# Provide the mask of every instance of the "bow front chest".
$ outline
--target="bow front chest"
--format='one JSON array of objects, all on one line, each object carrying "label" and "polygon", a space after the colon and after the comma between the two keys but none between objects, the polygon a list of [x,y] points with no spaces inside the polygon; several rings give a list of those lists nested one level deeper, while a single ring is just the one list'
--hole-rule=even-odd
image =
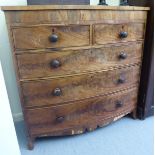
[{"label": "bow front chest", "polygon": [[1,7],[5,12],[12,49],[12,54],[14,59],[19,90],[24,117],[27,128],[29,140],[28,145],[31,150],[33,147],[33,142],[36,137],[68,135],[80,134],[86,131],[91,131],[95,129],[106,125],[121,118],[130,113],[135,114],[137,103],[137,99],[140,77],[146,23],[148,7],[133,7],[87,6],[23,6],[21,7]]}]

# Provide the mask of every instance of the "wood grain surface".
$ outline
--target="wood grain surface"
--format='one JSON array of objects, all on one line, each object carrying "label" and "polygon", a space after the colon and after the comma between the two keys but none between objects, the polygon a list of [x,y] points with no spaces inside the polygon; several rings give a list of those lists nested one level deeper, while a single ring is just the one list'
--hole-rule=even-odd
[{"label": "wood grain surface", "polygon": [[[16,70],[17,80],[19,87],[19,91],[21,98],[21,102],[27,129],[28,137],[28,148],[33,149],[35,137],[80,134],[86,131],[91,131],[99,127],[105,126],[112,122],[117,120],[130,113],[135,117],[137,105],[137,99],[143,54],[143,48],[145,36],[145,30],[147,17],[148,7],[137,7],[123,6],[119,7],[103,6],[53,6],[48,5],[42,6],[1,7],[5,12],[7,26],[8,26],[10,41],[12,45],[12,52]],[[120,36],[120,32],[127,32],[127,37],[123,39]],[[51,41],[52,34],[56,38],[56,42]],[[57,67],[53,67],[53,62],[56,62]],[[123,52],[123,57],[119,58]]]},{"label": "wood grain surface", "polygon": [[60,10],[66,9],[68,10],[73,9],[78,10],[82,10],[84,9],[89,10],[93,9],[94,11],[94,9],[98,10],[102,9],[100,10],[128,10],[132,11],[141,10],[150,10],[150,8],[149,7],[145,7],[131,6],[95,6],[79,5],[44,5],[42,6],[38,5],[34,5],[32,6],[2,6],[1,9],[6,11],[9,10],[15,10],[13,11],[18,10],[20,11],[25,10],[23,11],[30,10],[55,10],[53,9]]},{"label": "wood grain surface", "polygon": [[[25,107],[45,106],[61,104],[65,102],[72,101],[99,95],[104,94],[105,94],[117,91],[121,89],[124,89],[131,86],[132,85],[138,84],[139,80],[140,69],[139,66],[131,66],[131,67],[119,69],[116,69],[98,72],[91,74],[84,74],[80,76],[75,76],[58,78],[54,79],[42,80],[36,81],[22,82],[21,84],[23,91],[24,101]],[[57,88],[61,89],[62,93],[60,96],[54,96],[53,93],[56,88]],[[122,78],[126,81],[124,83],[120,83],[117,81],[121,78]]]},{"label": "wood grain surface", "polygon": [[[21,79],[27,79],[44,77],[48,77],[52,76],[53,77],[58,76],[78,73],[85,72],[94,71],[116,67],[138,63],[142,62],[141,61],[143,46],[141,42],[135,42],[133,43],[121,44],[105,46],[99,48],[95,48],[74,50],[64,50],[58,51],[52,52],[54,51],[48,51],[48,52],[44,50],[41,52],[18,54],[17,57],[18,64],[20,76]],[[55,68],[51,65],[55,60],[59,61],[60,65],[59,67]],[[121,59],[120,56],[121,52],[125,53],[128,57],[125,59]]]},{"label": "wood grain surface", "polygon": [[[83,26],[77,25],[79,26],[74,25],[70,26],[42,26],[27,28],[24,27],[16,28],[13,29],[14,42],[16,50],[17,49],[29,49],[44,48],[48,48],[65,47],[80,46],[89,45],[89,34],[90,34],[89,30],[89,26]],[[56,42],[51,42],[49,39],[49,37],[53,34],[54,34],[58,36],[58,41]]]},{"label": "wood grain surface", "polygon": [[33,12],[35,11],[7,11],[5,12],[6,18],[6,22],[10,24],[12,26],[28,26],[40,24],[86,24],[105,23],[109,23],[113,24],[118,23],[128,23],[133,22],[146,23],[147,15],[147,11],[133,11],[123,10],[125,11],[114,10],[108,11],[110,10],[84,10],[80,9],[81,10],[40,10]]},{"label": "wood grain surface", "polygon": [[[99,125],[100,120],[105,120],[109,118],[115,119],[114,118],[114,117],[126,110],[128,110],[128,112],[133,111],[130,109],[134,109],[136,105],[137,99],[137,88],[133,88],[128,90],[111,95],[107,96],[103,96],[92,98],[85,100],[76,102],[76,101],[65,105],[55,106],[47,108],[28,109],[26,115],[28,119],[28,121],[30,125],[31,134],[45,134],[50,132],[51,134],[56,132],[60,132],[61,130],[61,134],[62,134],[64,130],[68,129],[71,135],[72,134],[76,134],[76,133],[72,132],[77,128],[75,127],[84,128],[86,129],[80,133],[85,131],[87,128],[91,128],[91,124],[94,124],[97,128],[97,125]],[[122,107],[117,107],[118,100],[122,102]],[[69,130],[71,127],[73,131]],[[59,119],[62,118],[61,120]]]},{"label": "wood grain surface", "polygon": [[[94,43],[97,44],[115,43],[120,42],[134,41],[142,39],[144,39],[145,25],[141,23],[130,23],[126,24],[99,24],[94,26]],[[127,37],[122,39],[119,35],[122,32],[127,32],[128,34],[128,36]]]}]

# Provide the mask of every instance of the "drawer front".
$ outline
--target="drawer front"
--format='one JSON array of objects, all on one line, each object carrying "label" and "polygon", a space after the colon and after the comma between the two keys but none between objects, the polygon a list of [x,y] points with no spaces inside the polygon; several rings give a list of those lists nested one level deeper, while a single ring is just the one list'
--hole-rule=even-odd
[{"label": "drawer front", "polygon": [[[133,88],[128,90],[117,93],[110,95],[97,97],[93,98],[89,98],[89,99],[76,102],[76,101],[69,104],[44,108],[28,109],[26,111],[26,115],[28,123],[29,123],[31,134],[41,134],[58,132],[61,134],[65,134],[64,131],[66,129],[71,130],[69,129],[73,128],[77,126],[79,127],[83,127],[87,128],[90,124],[95,123],[93,124],[97,126],[101,120],[105,120],[109,118],[113,118],[113,120],[117,119],[115,117],[120,115],[125,111],[129,113],[133,110],[135,109],[137,101],[137,88]],[[73,131],[69,133],[73,134]]]},{"label": "drawer front", "polygon": [[139,74],[140,70],[139,66],[131,66],[133,67],[129,67],[120,69],[116,69],[89,74],[84,74],[80,76],[71,76],[54,79],[43,80],[33,81],[26,81],[21,84],[23,91],[24,102],[25,106],[30,107],[37,106],[52,105],[61,104],[67,102],[86,98],[99,95],[101,94],[105,94],[117,91],[121,89],[124,89],[133,85],[137,84],[139,81]]},{"label": "drawer front", "polygon": [[132,64],[137,63],[141,61],[142,49],[142,43],[132,43],[134,44],[119,45],[107,46],[109,47],[104,46],[100,48],[87,49],[79,50],[69,50],[58,52],[49,52],[41,53],[21,54],[17,55],[17,59],[19,68],[20,77],[21,79],[42,77],[53,76],[57,76],[61,75],[78,73],[82,72],[105,69],[113,67],[116,67],[121,66],[127,64]]},{"label": "drawer front", "polygon": [[119,42],[134,41],[144,39],[145,25],[146,24],[140,23],[132,23],[128,24],[100,24],[94,25],[94,44],[98,44],[115,43]]},{"label": "drawer front", "polygon": [[72,25],[74,26],[45,26],[27,27],[23,27],[13,28],[13,33],[15,48],[21,50],[19,49],[24,49],[51,48],[65,47],[80,46],[89,45],[89,37],[90,33],[89,26],[84,26],[76,25],[78,26]]}]

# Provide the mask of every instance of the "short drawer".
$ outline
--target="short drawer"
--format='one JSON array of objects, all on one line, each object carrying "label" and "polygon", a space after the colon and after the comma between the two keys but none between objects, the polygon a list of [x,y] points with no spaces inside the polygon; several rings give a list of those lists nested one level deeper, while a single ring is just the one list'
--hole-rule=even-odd
[{"label": "short drawer", "polygon": [[60,76],[70,74],[85,72],[89,71],[93,71],[115,67],[131,64],[138,63],[141,61],[142,51],[143,47],[141,42],[139,43],[118,44],[116,45],[104,46],[100,48],[73,50],[63,50],[60,52],[48,52],[23,54],[19,54],[17,55],[17,59],[19,70],[20,78],[22,79],[33,78],[41,77]]},{"label": "short drawer", "polygon": [[98,44],[115,43],[119,42],[134,41],[144,39],[145,25],[144,23],[130,23],[128,24],[98,24],[94,25],[94,44]]},{"label": "short drawer", "polygon": [[43,26],[23,27],[17,27],[12,29],[13,34],[14,42],[15,49],[19,50],[22,49],[35,49],[40,48],[38,49],[51,48],[69,47],[76,46],[80,46],[89,45],[89,37],[90,33],[89,26],[71,25],[73,26]]},{"label": "short drawer", "polygon": [[130,67],[129,67],[118,69],[107,70],[94,73],[84,74],[82,74],[78,76],[70,76],[66,77],[49,79],[45,80],[31,81],[26,81],[21,83],[23,94],[24,99],[24,103],[26,107],[33,107],[38,106],[55,105],[65,103],[71,101],[82,99],[103,94],[105,94],[113,92],[130,87],[133,85],[137,84],[139,81],[139,76],[140,70],[139,66],[132,66]]},{"label": "short drawer", "polygon": [[68,104],[57,106],[43,108],[31,109],[27,109],[26,112],[27,121],[28,121],[30,127],[30,131],[32,135],[35,134],[46,134],[50,133],[52,135],[77,134],[73,131],[77,126],[82,129],[82,131],[77,133],[82,133],[83,130],[84,132],[88,127],[88,130],[90,126],[92,123],[94,128],[98,126],[102,122],[106,121],[106,119],[112,118],[113,122],[116,119],[121,118],[120,115],[123,116],[123,112],[125,114],[132,112],[136,107],[137,99],[137,88],[133,88],[127,90],[112,94],[113,95],[102,96],[88,99],[76,102],[72,102]]}]

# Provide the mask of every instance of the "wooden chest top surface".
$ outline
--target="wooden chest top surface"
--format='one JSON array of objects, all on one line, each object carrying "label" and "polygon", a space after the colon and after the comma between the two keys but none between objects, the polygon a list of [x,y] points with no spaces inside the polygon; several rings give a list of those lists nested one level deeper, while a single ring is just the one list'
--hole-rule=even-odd
[{"label": "wooden chest top surface", "polygon": [[92,10],[90,9],[95,10],[128,10],[132,11],[139,10],[150,10],[150,8],[149,7],[145,7],[129,6],[98,6],[82,5],[31,5],[27,6],[2,6],[1,9],[5,11],[20,11],[24,10],[22,11],[35,10],[33,11],[38,10],[64,10],[62,9],[67,10],[73,9],[76,10]]}]

